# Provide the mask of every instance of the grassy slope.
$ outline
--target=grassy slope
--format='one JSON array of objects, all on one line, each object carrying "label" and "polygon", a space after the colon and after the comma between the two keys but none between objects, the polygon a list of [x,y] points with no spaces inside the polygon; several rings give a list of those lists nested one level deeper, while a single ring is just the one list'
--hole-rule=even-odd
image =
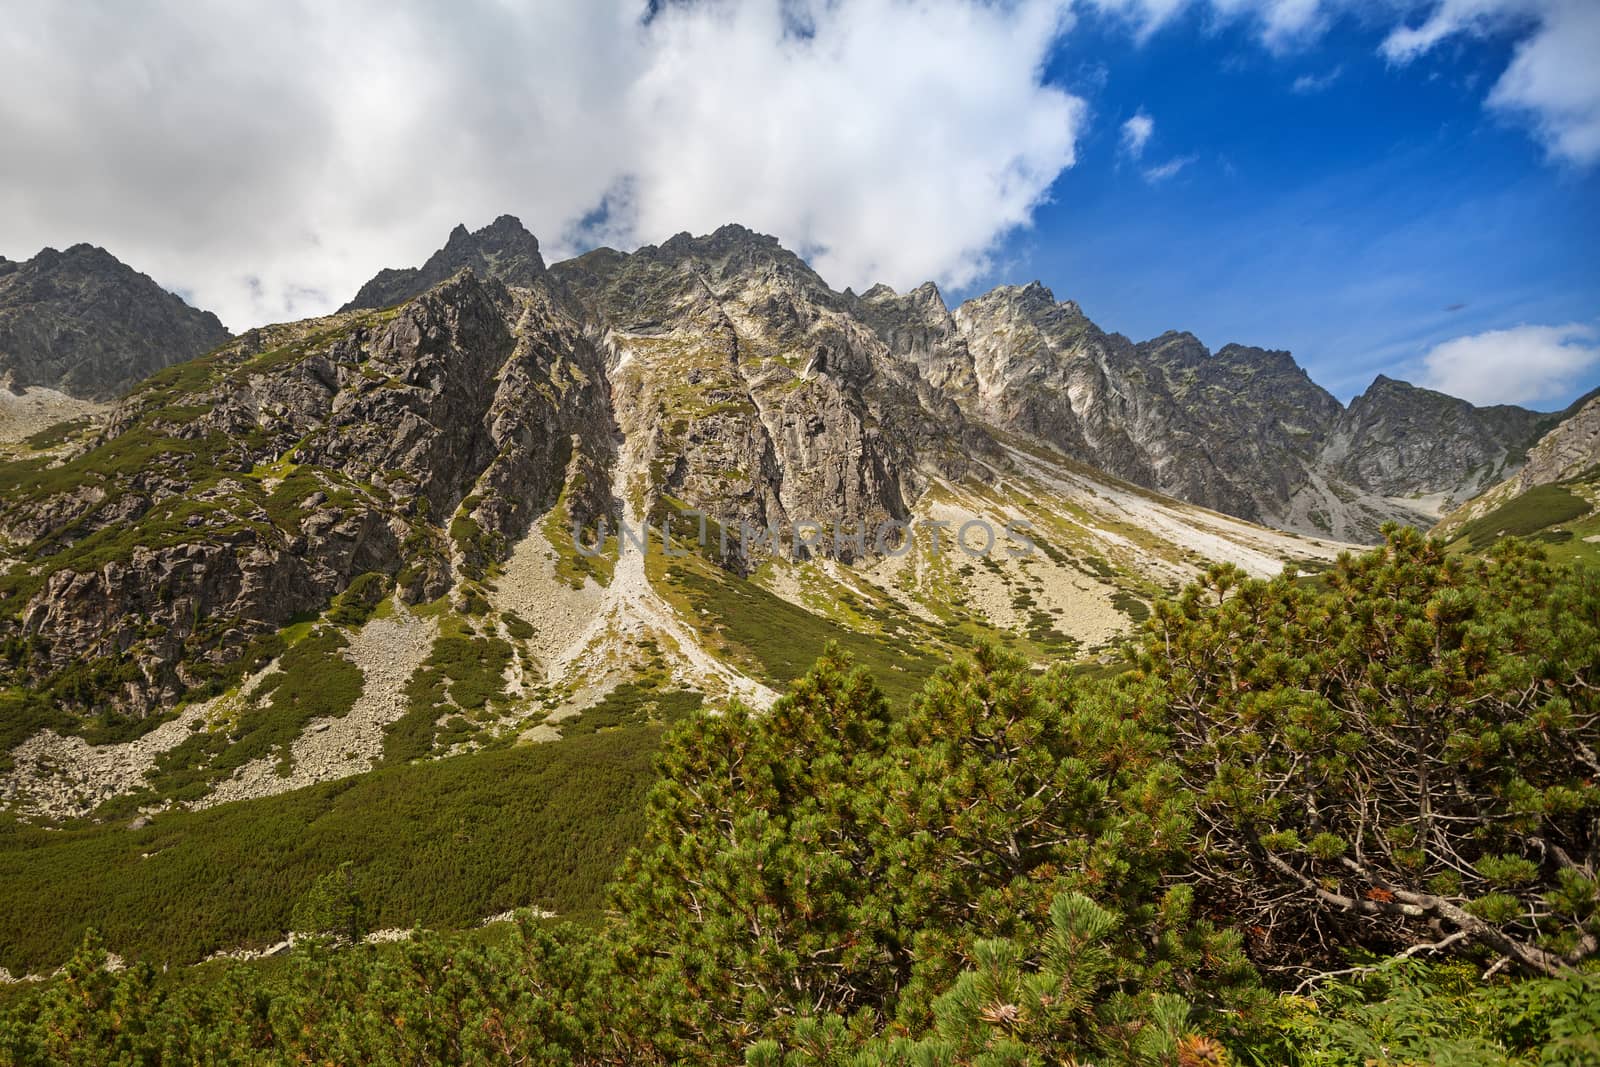
[{"label": "grassy slope", "polygon": [[[652,568],[660,568],[657,588],[680,608],[686,618],[697,619],[710,647],[723,643],[720,653],[744,664],[755,677],[780,688],[802,675],[832,640],[870,671],[894,706],[902,707],[939,665],[947,661],[932,632],[910,632],[906,620],[884,618],[885,629],[899,625],[900,630],[876,633],[847,626],[797,606],[754,583],[712,565],[695,555],[667,564],[652,555]],[[875,613],[876,607],[856,603],[856,610]]]},{"label": "grassy slope", "polygon": [[373,926],[459,926],[515,906],[537,905],[571,916],[596,909],[613,866],[638,833],[644,796],[654,778],[650,762],[661,735],[657,727],[625,726],[545,745],[525,746],[400,766],[267,798],[160,816],[148,827],[130,831],[120,824],[53,830],[0,821],[0,964],[17,973],[51,968],[67,957],[89,927],[98,927],[113,950],[157,962],[191,962],[219,949],[280,939],[299,895],[319,876],[349,859],[358,867],[358,891],[371,908]]},{"label": "grassy slope", "polygon": [[1505,536],[1524,537],[1543,544],[1552,560],[1582,559],[1600,562],[1600,544],[1586,539],[1600,535],[1600,511],[1591,502],[1600,498],[1600,469],[1592,469],[1573,478],[1557,483],[1536,486],[1447,534],[1453,548],[1480,553]]}]

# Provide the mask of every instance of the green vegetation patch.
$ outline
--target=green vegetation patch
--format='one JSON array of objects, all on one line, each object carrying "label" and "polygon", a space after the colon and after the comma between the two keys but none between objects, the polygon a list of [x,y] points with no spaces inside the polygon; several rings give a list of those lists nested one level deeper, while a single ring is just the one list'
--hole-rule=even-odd
[{"label": "green vegetation patch", "polygon": [[53,728],[64,731],[71,725],[71,720],[57,709],[53,703],[37,694],[19,689],[2,689],[0,693],[0,773],[9,772],[13,766],[11,750],[44,728]]},{"label": "green vegetation patch", "polygon": [[1459,545],[1464,542],[1469,551],[1479,551],[1485,549],[1504,536],[1534,537],[1549,536],[1548,528],[1584,517],[1593,509],[1587,500],[1563,486],[1553,484],[1538,486],[1518,496],[1485,515],[1462,526],[1451,543]]},{"label": "green vegetation patch", "polygon": [[910,638],[870,635],[840,626],[792,604],[752,582],[711,566],[669,566],[666,581],[690,603],[690,618],[699,617],[758,664],[765,679],[784,685],[803,675],[831,640],[873,674],[886,695],[899,707],[909,699],[944,661],[933,649]]},{"label": "green vegetation patch", "polygon": [[356,577],[334,601],[328,616],[329,623],[349,628],[358,629],[370,618],[380,602],[388,595],[392,587],[391,579],[386,575],[376,572],[369,572]]},{"label": "green vegetation patch", "polygon": [[[572,495],[581,489],[581,484],[568,483],[563,486],[557,501],[543,521],[543,534],[556,553],[555,568],[557,577],[575,589],[581,589],[589,577],[602,586],[609,586],[619,552],[619,535],[611,519],[599,520],[607,523],[607,535],[604,544],[599,545],[590,553],[580,552],[574,541],[574,530],[570,507]],[[578,532],[588,545],[595,546],[600,532],[598,524]]]},{"label": "green vegetation patch", "polygon": [[26,446],[35,451],[43,451],[60,446],[92,426],[93,420],[86,416],[67,420],[53,425],[28,436],[25,440]]},{"label": "green vegetation patch", "polygon": [[349,643],[336,627],[322,626],[284,652],[275,671],[263,678],[251,696],[253,703],[229,726],[195,733],[159,758],[150,777],[154,794],[167,799],[194,800],[208,792],[212,784],[253,760],[277,755],[279,773],[287,776],[292,770],[291,746],[312,719],[345,716],[361,694],[365,678],[360,670],[340,653]]},{"label": "green vegetation patch", "polygon": [[98,928],[114,951],[160,964],[192,962],[216,950],[277,941],[290,926],[293,909],[319,877],[352,862],[355,886],[375,927],[462,926],[513,907],[538,906],[572,917],[599,911],[602,889],[619,857],[636,840],[660,731],[652,727],[625,727],[605,734],[392,767],[267,798],[225,804],[205,811],[164,813],[142,830],[112,824],[55,831],[0,819],[0,965],[18,974],[52,968],[68,957],[88,928]]},{"label": "green vegetation patch", "polygon": [[559,724],[563,737],[586,735],[652,723],[669,725],[684,720],[703,706],[703,696],[694,690],[662,689],[629,681],[617,686],[598,704],[586,710],[576,718],[564,720]]},{"label": "green vegetation patch", "polygon": [[[443,619],[443,629],[427,659],[406,684],[407,712],[386,729],[383,760],[392,763],[421,759],[477,732],[473,724],[484,725],[494,718],[494,707],[504,698],[504,675],[514,656],[514,647],[502,638],[477,634],[466,621],[454,616]],[[441,732],[439,718],[453,711],[459,713],[450,718]]]}]

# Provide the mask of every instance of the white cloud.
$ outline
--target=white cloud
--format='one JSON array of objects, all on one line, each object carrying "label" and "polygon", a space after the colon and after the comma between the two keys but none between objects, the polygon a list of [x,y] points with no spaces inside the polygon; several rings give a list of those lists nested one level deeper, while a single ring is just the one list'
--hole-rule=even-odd
[{"label": "white cloud", "polygon": [[1489,93],[1486,104],[1507,116],[1528,122],[1552,159],[1587,167],[1600,161],[1600,59],[1600,4],[1593,0],[1440,0],[1422,24],[1395,29],[1382,44],[1383,55],[1397,64],[1409,63],[1455,34],[1483,35],[1522,31],[1511,62]]},{"label": "white cloud", "polygon": [[1142,174],[1147,183],[1156,184],[1163,182],[1175,176],[1181,171],[1196,161],[1198,157],[1194,155],[1189,155],[1172,159],[1164,163],[1144,169]]},{"label": "white cloud", "polygon": [[1282,51],[1314,36],[1323,28],[1330,12],[1349,0],[1080,0],[1086,6],[1118,16],[1130,22],[1141,39],[1146,38],[1190,8],[1206,8],[1213,16],[1222,21],[1245,19],[1252,23],[1260,40],[1273,51]]},{"label": "white cloud", "polygon": [[1590,0],[1567,0],[1552,7],[1537,33],[1519,43],[1512,61],[1490,93],[1489,105],[1509,114],[1530,116],[1540,140],[1552,157],[1585,166],[1600,162],[1600,4]]},{"label": "white cloud", "polygon": [[218,312],[232,328],[330,310],[379,267],[419,264],[457,221],[479,226],[503,211],[519,215],[554,255],[574,251],[597,235],[626,246],[738,220],[804,251],[834,284],[970,283],[1008,230],[1026,225],[1058,175],[1072,164],[1087,114],[1083,101],[1042,81],[1044,60],[1070,24],[1067,0],[763,0],[668,4],[646,21],[646,0],[441,5],[360,0],[345,4],[74,5],[18,0],[0,26],[0,216],[10,257],[89,239]]},{"label": "white cloud", "polygon": [[1146,114],[1141,111],[1124,122],[1121,128],[1121,141],[1123,150],[1132,158],[1137,159],[1141,156],[1153,133],[1153,120]]},{"label": "white cloud", "polygon": [[1540,8],[1545,0],[1425,0],[1423,7],[1429,15],[1417,26],[1401,25],[1390,32],[1379,50],[1389,60],[1400,63],[1407,62],[1430,50],[1441,41],[1454,34],[1464,32],[1483,34],[1503,28],[1508,19],[1523,16]]},{"label": "white cloud", "polygon": [[1596,345],[1597,330],[1579,323],[1560,326],[1522,326],[1461,337],[1437,345],[1426,354],[1421,384],[1481,405],[1503,403],[1529,405],[1558,402],[1580,385],[1584,375],[1600,366],[1600,345]]},{"label": "white cloud", "polygon": [[1321,75],[1305,74],[1297,77],[1291,85],[1291,91],[1298,94],[1305,95],[1320,93],[1332,87],[1343,74],[1343,66],[1339,65]]}]

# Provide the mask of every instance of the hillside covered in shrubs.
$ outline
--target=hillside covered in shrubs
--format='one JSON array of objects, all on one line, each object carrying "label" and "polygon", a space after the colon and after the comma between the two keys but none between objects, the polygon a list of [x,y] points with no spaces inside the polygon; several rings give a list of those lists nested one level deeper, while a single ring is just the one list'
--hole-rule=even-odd
[{"label": "hillside covered in shrubs", "polygon": [[1508,541],[1483,558],[1456,555],[1410,531],[1390,532],[1386,545],[1316,576],[1254,580],[1223,566],[1157,609],[1128,647],[1129,670],[1107,681],[1059,665],[1041,671],[990,647],[941,670],[907,706],[894,706],[843,653],[826,654],[769,713],[692,714],[664,741],[640,839],[613,877],[603,918],[557,925],[525,917],[509,937],[421,935],[401,945],[358,945],[360,903],[326,881],[299,918],[311,932],[287,960],[158,972],[137,962],[113,972],[92,937],[61,976],[0,1001],[0,1060],[22,1063],[194,1062],[861,1065],[1588,1064],[1600,1053],[1600,575]]}]

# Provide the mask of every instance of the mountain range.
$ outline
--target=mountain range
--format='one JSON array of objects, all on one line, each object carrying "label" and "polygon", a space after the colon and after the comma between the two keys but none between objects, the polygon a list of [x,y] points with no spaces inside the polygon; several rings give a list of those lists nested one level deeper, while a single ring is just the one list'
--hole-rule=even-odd
[{"label": "mountain range", "polygon": [[[931,282],[902,295],[881,284],[863,293],[837,292],[773,240],[732,225],[700,240],[685,234],[628,255],[604,248],[548,269],[536,240],[514,217],[504,216],[474,233],[460,226],[422,267],[384,270],[363,286],[341,312],[394,306],[465,270],[512,287],[545,284],[611,326],[651,326],[626,319],[653,312],[649,300],[687,300],[686,293],[640,293],[637,286],[675,272],[757,270],[786,276],[794,315],[816,310],[876,336],[896,361],[915,366],[919,388],[938,391],[973,421],[1045,442],[1065,455],[1142,486],[1274,528],[1369,543],[1385,521],[1429,524],[1518,469],[1524,451],[1559,419],[1507,405],[1484,408],[1382,376],[1346,407],[1310,379],[1288,353],[1230,344],[1213,354],[1190,333],[1171,332],[1140,344],[1099,329],[1073,301],[1059,301],[1041,284],[999,287],[951,310]],[[0,263],[0,371],[17,391],[40,385],[91,401],[115,398],[141,377],[219,344],[229,336],[213,316],[192,309],[100,250],[80,244],[61,254],[48,249],[26,264]]]},{"label": "mountain range", "polygon": [[[10,272],[56,282],[0,285],[0,323],[11,323],[0,358],[25,400],[46,391],[114,403],[0,447],[0,665],[6,709],[0,796],[13,811],[58,817],[192,806],[263,795],[396,762],[596,728],[594,715],[650,718],[689,704],[765,703],[831,640],[844,642],[892,692],[906,692],[975,638],[999,638],[1034,659],[1073,658],[1092,670],[1151,603],[1216,561],[1271,575],[1287,563],[1315,571],[1390,520],[1422,525],[1523,470],[1530,448],[1562,419],[1513,407],[1483,408],[1383,377],[1345,408],[1283,352],[1230,345],[1213,354],[1187,333],[1137,343],[1103,330],[1039,284],[997,289],[950,309],[935,286],[836,291],[778,241],[734,225],[626,253],[604,248],[552,265],[514,217],[472,233],[460,227],[422,267],[381,271],[337,314],[230,335],[96,248],[44,254]],[[615,532],[648,525],[679,537],[678,551],[633,551]],[[949,540],[965,531],[1028,531],[1026,554],[1005,541],[968,553]],[[152,306],[99,333],[96,316],[141,291]],[[885,552],[870,533],[892,527],[910,539],[903,554]],[[75,329],[97,337],[77,360],[60,341]],[[1538,464],[1568,470],[1571,447],[1551,444]],[[608,529],[613,535],[597,555],[582,548]]]}]

